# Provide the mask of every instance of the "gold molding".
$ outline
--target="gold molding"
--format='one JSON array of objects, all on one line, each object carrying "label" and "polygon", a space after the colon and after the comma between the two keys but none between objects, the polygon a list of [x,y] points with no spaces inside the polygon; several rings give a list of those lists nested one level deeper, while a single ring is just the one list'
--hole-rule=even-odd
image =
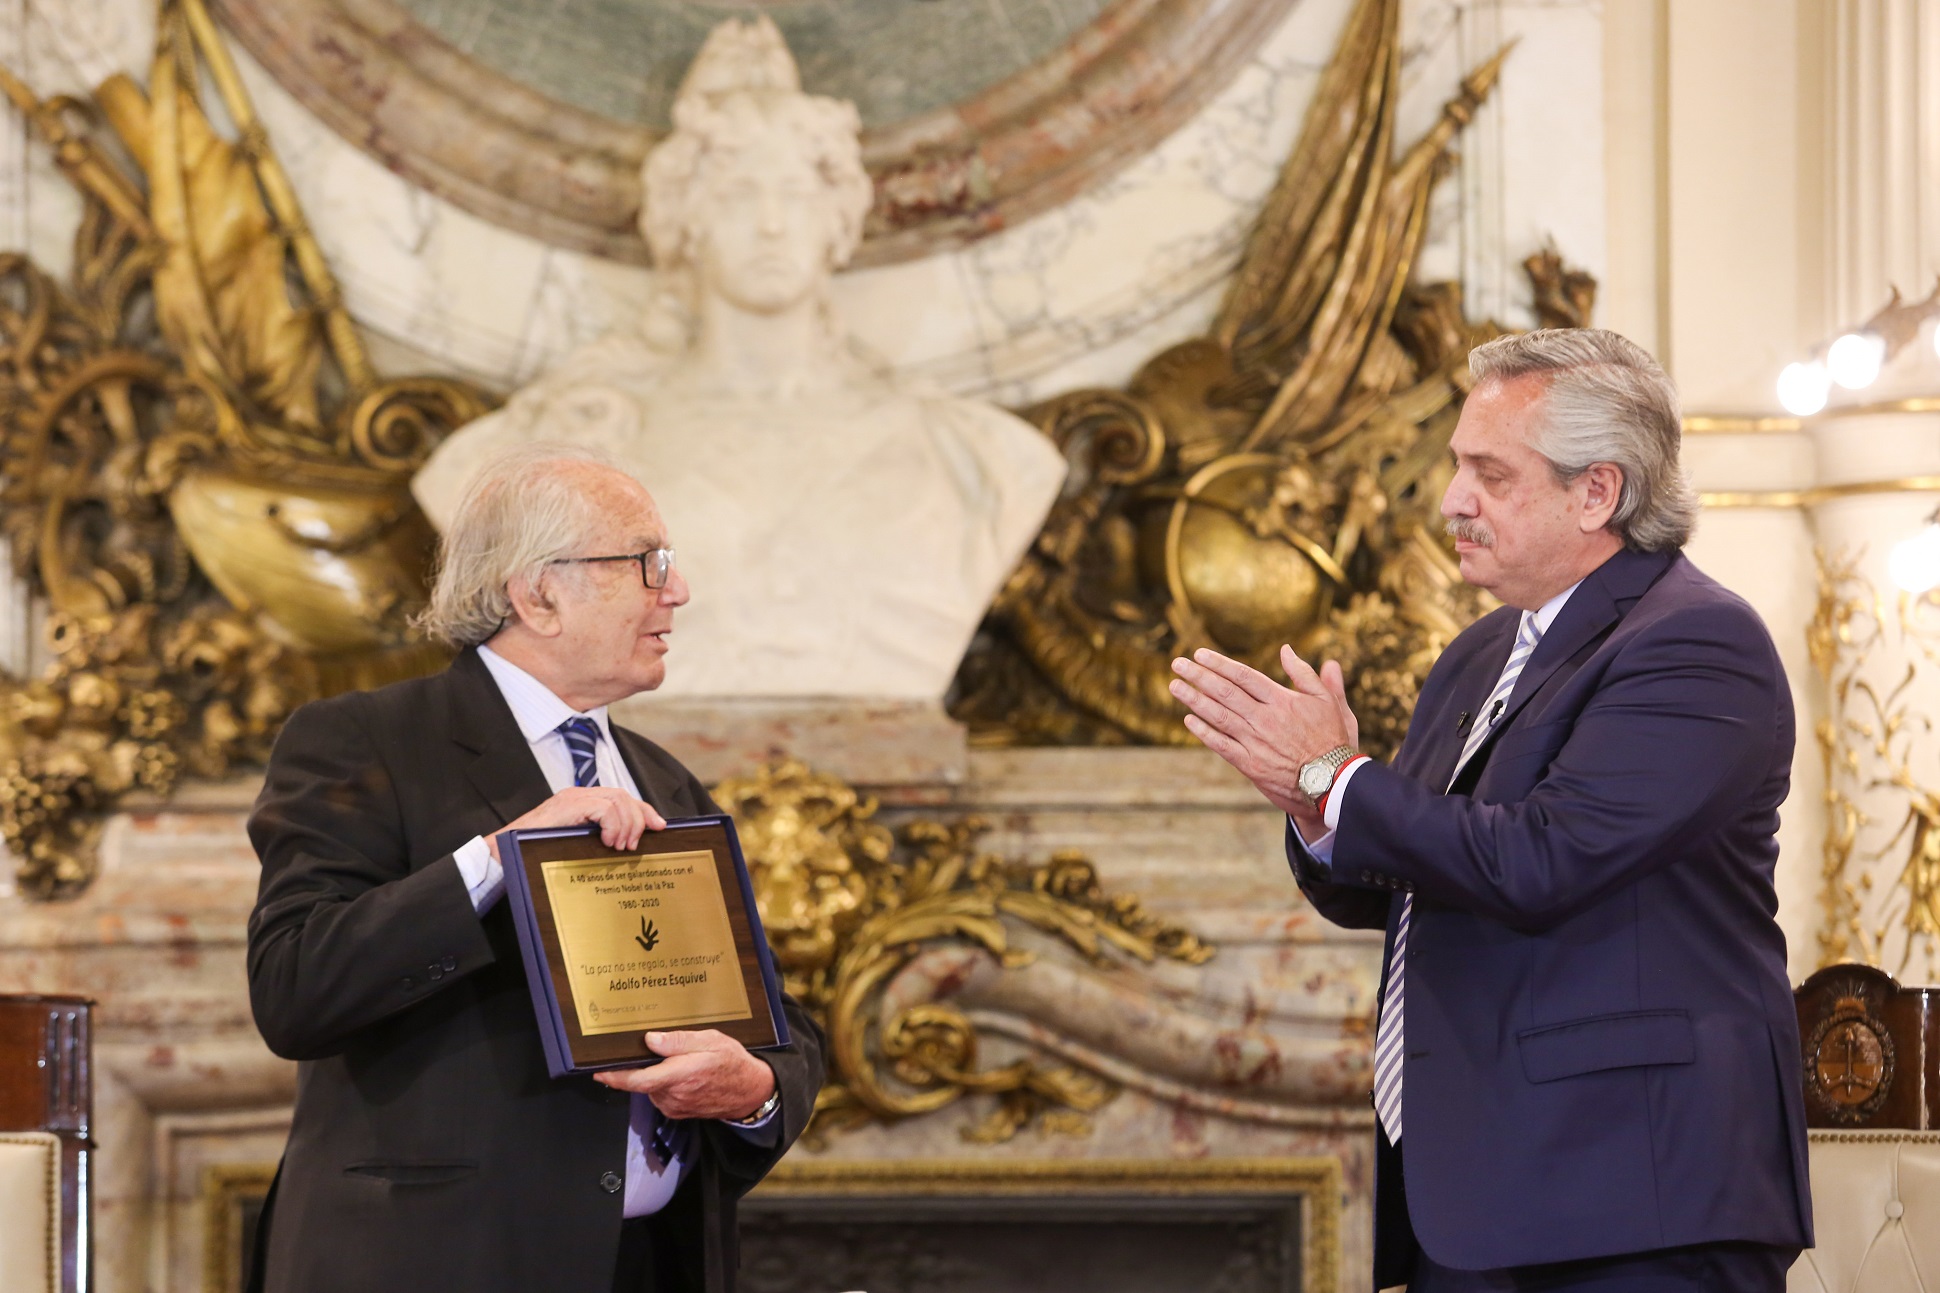
[{"label": "gold molding", "polygon": [[201,1264],[203,1293],[240,1293],[241,1202],[246,1195],[266,1194],[278,1168],[275,1162],[214,1164],[203,1169],[201,1199],[203,1242]]},{"label": "gold molding", "polygon": [[1940,396],[1919,396],[1836,408],[1831,407],[1809,416],[1769,415],[1693,414],[1683,417],[1682,430],[1685,435],[1788,434],[1804,431],[1820,424],[1848,418],[1899,414],[1940,412]]},{"label": "gold molding", "polygon": [[1881,480],[1850,482],[1793,490],[1700,492],[1699,499],[1704,508],[1755,508],[1778,509],[1808,508],[1839,498],[1896,493],[1940,492],[1940,475],[1921,475]]},{"label": "gold molding", "polygon": [[1747,415],[1695,414],[1682,418],[1682,430],[1684,435],[1760,434],[1793,433],[1803,429],[1804,419],[1782,415],[1767,416]]},{"label": "gold molding", "polygon": [[1333,1157],[1154,1159],[1026,1160],[954,1159],[949,1160],[845,1161],[801,1160],[792,1156],[780,1163],[752,1193],[754,1198],[940,1198],[944,1197],[1065,1198],[1075,1194],[1102,1197],[1199,1197],[1211,1195],[1279,1195],[1299,1199],[1302,1209],[1302,1293],[1330,1293],[1339,1287],[1341,1202],[1344,1186],[1341,1162]]}]

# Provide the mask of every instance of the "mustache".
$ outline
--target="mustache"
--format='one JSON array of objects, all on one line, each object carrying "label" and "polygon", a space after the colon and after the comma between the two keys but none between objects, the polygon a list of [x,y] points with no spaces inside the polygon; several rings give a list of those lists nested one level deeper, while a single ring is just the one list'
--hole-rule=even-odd
[{"label": "mustache", "polygon": [[1478,520],[1466,518],[1455,518],[1447,521],[1445,525],[1445,532],[1450,538],[1492,548],[1494,541],[1493,532],[1483,523]]}]

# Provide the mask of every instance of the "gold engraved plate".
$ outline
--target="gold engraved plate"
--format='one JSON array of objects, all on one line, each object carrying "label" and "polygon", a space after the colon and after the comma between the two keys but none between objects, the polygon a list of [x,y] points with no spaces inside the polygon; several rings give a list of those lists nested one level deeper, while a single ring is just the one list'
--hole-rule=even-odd
[{"label": "gold engraved plate", "polygon": [[752,1018],[749,1001],[713,853],[701,850],[611,859],[547,861],[539,866],[551,907],[580,1032],[585,1036]]}]

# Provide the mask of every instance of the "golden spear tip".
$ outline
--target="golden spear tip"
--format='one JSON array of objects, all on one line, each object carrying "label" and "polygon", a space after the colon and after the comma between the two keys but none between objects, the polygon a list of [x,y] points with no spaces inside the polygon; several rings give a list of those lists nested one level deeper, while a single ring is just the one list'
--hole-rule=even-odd
[{"label": "golden spear tip", "polygon": [[1503,64],[1510,53],[1519,44],[1521,37],[1517,36],[1505,42],[1491,58],[1473,71],[1462,83],[1463,96],[1475,104],[1479,104],[1491,94],[1498,81]]}]

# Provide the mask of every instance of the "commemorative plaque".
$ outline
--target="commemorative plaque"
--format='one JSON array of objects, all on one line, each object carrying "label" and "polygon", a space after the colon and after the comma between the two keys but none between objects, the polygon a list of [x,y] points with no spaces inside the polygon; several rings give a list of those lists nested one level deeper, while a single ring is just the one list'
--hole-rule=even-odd
[{"label": "commemorative plaque", "polygon": [[647,1030],[717,1029],[754,1050],[786,1045],[788,1037],[778,983],[731,818],[724,815],[670,821],[662,831],[648,831],[631,851],[607,848],[594,827],[505,832],[497,837],[512,911],[548,1062],[553,1077],[658,1062],[643,1040]]}]

